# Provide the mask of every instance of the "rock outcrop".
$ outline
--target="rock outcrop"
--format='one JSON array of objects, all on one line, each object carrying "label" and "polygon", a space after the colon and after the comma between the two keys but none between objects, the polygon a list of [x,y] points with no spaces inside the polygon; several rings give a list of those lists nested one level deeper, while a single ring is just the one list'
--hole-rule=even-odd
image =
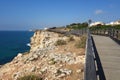
[{"label": "rock outcrop", "polygon": [[[70,41],[70,36],[64,36],[64,34],[60,34],[58,33],[41,30],[37,30],[39,31],[36,31],[31,39],[31,48],[29,52],[21,53],[20,53],[10,62],[4,65],[0,66],[0,80],[16,80],[20,77],[25,76],[23,75],[28,75],[33,74],[41,76],[42,79],[43,77],[43,80],[81,80],[83,79],[83,75],[84,69],[83,71],[85,56],[84,57],[84,52],[85,52],[83,48],[76,48],[75,46],[76,42],[80,41],[81,40],[80,37],[78,37],[71,35],[74,39],[75,40]],[[64,45],[55,45],[58,40],[63,40],[67,43]]]}]

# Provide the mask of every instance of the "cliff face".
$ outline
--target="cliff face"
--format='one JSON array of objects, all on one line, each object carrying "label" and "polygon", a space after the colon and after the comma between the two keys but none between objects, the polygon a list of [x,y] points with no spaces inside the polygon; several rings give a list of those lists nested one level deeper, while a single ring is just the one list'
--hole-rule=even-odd
[{"label": "cliff face", "polygon": [[31,51],[33,51],[37,49],[38,48],[42,48],[40,49],[45,48],[50,46],[54,46],[55,41],[57,40],[59,35],[57,33],[46,31],[42,31],[38,30],[40,31],[36,31],[31,39]]},{"label": "cliff face", "polygon": [[84,55],[84,49],[82,48],[76,48],[75,45],[77,42],[81,41],[80,37],[72,36],[64,36],[64,34],[59,34],[54,32],[44,31],[39,30],[37,31],[36,31],[31,39],[31,48],[29,52],[25,52],[24,54],[19,53],[11,62],[1,66],[0,69],[0,80],[16,80],[20,77],[24,76],[25,75],[30,75],[32,74],[37,75],[43,79],[44,80],[81,80],[83,79]]}]

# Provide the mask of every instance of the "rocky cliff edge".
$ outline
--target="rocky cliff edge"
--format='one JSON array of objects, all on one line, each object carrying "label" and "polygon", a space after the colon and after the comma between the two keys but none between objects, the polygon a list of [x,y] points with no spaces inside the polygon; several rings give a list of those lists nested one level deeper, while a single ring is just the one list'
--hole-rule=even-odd
[{"label": "rocky cliff edge", "polygon": [[81,41],[81,37],[79,37],[72,35],[65,36],[64,34],[60,34],[58,33],[52,32],[45,30],[37,30],[31,39],[31,48],[29,52],[21,53],[20,53],[10,62],[0,67],[0,80],[16,80],[20,77],[22,77],[26,75],[30,75],[33,74],[38,76],[42,78],[42,80],[83,80],[83,74],[84,70],[83,70],[85,59],[85,53],[84,48],[79,48],[75,45],[77,44]]}]

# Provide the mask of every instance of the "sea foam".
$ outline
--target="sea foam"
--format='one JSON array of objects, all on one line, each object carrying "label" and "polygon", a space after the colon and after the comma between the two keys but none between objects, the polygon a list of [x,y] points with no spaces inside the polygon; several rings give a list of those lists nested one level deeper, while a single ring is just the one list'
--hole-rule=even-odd
[{"label": "sea foam", "polygon": [[30,47],[31,46],[29,42],[28,44],[26,45]]}]

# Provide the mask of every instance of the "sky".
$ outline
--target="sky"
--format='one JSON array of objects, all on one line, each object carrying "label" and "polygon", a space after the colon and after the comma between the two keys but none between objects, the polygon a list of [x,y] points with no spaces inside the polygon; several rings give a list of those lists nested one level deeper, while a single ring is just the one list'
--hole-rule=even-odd
[{"label": "sky", "polygon": [[97,21],[101,21],[106,23],[120,19],[120,4],[119,6],[120,0],[0,0],[0,30],[22,30],[37,29],[41,29],[45,27],[64,26],[68,24],[75,23],[80,23],[88,21],[90,18],[93,22]]}]

